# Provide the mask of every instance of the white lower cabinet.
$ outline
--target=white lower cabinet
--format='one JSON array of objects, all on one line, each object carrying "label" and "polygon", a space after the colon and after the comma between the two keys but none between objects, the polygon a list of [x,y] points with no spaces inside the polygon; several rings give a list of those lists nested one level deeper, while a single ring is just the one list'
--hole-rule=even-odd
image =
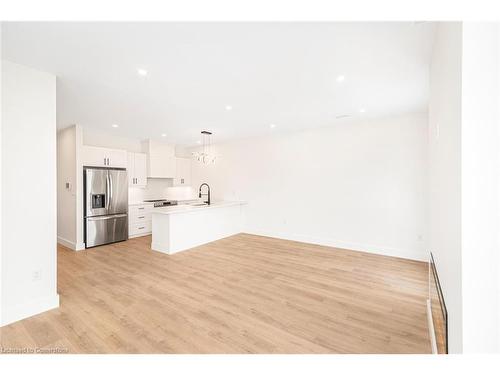
[{"label": "white lower cabinet", "polygon": [[151,234],[152,220],[152,216],[153,204],[143,204],[139,205],[129,205],[129,238],[139,237]]},{"label": "white lower cabinet", "polygon": [[151,234],[152,221],[146,221],[146,222],[138,223],[130,223],[129,226],[129,238],[138,237],[147,235]]}]

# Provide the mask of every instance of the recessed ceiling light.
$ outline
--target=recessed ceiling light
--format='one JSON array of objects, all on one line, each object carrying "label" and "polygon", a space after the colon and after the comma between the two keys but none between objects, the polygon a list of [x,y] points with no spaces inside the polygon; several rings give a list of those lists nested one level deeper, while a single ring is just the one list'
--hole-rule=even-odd
[{"label": "recessed ceiling light", "polygon": [[120,126],[116,124],[114,124],[110,125],[114,128],[118,128]]},{"label": "recessed ceiling light", "polygon": [[201,144],[202,143],[201,140],[196,141],[197,144]]},{"label": "recessed ceiling light", "polygon": [[359,110],[360,113],[365,113],[366,111],[366,109],[362,108],[360,109]]},{"label": "recessed ceiling light", "polygon": [[168,135],[164,133],[160,135],[163,137],[166,137]]},{"label": "recessed ceiling light", "polygon": [[138,71],[137,72],[139,75],[144,77],[148,75],[148,71],[145,69],[140,68],[136,70]]},{"label": "recessed ceiling light", "polygon": [[225,106],[226,111],[231,111],[232,110],[232,106],[228,105]]},{"label": "recessed ceiling light", "polygon": [[345,76],[343,75],[338,75],[340,76],[337,76],[336,80],[338,80],[336,81],[340,83],[343,82],[345,80]]},{"label": "recessed ceiling light", "polygon": [[276,126],[276,124],[272,123],[268,126],[272,129],[274,129]]}]

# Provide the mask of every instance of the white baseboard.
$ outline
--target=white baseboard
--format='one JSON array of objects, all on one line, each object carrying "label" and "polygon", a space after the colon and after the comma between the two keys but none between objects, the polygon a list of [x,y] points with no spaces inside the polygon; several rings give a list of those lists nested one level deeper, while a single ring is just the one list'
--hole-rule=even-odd
[{"label": "white baseboard", "polygon": [[377,245],[356,243],[328,238],[324,238],[286,233],[269,232],[247,229],[245,233],[270,237],[289,240],[314,244],[319,245],[364,252],[407,259],[421,261],[428,261],[428,256],[425,254],[419,254],[414,251],[406,249],[399,249]]},{"label": "white baseboard", "polygon": [[15,322],[44,312],[59,307],[59,295],[57,294],[52,296],[35,299],[31,301],[25,303],[12,306],[2,306],[3,309],[2,314],[2,321],[0,326],[4,326]]},{"label": "white baseboard", "polygon": [[68,240],[62,237],[58,236],[57,238],[57,242],[63,246],[64,246],[70,249],[77,251],[85,249],[85,244],[83,243],[76,243]]},{"label": "white baseboard", "polygon": [[436,339],[434,326],[433,322],[432,313],[431,303],[430,299],[427,299],[427,311],[428,325],[430,340],[431,342],[432,354],[438,354],[437,348],[437,344]]}]

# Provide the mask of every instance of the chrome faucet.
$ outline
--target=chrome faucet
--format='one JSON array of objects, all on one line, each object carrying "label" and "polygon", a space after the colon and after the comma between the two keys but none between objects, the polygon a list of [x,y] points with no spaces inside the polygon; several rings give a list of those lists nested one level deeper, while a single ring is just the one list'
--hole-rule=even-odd
[{"label": "chrome faucet", "polygon": [[[207,195],[207,201],[203,202],[206,203],[207,203],[209,206],[211,202],[210,195],[210,186],[206,183],[202,183],[199,188],[199,198],[203,197],[201,196],[203,195]],[[202,194],[202,188],[203,186],[207,186],[208,189],[206,194]]]}]

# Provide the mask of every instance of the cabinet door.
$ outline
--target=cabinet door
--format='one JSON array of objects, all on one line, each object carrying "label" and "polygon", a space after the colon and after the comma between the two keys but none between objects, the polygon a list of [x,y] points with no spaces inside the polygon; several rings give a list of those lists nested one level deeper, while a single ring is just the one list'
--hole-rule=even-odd
[{"label": "cabinet door", "polygon": [[107,157],[109,161],[108,167],[122,168],[126,168],[127,166],[127,153],[125,150],[107,149],[106,148]]},{"label": "cabinet door", "polygon": [[83,165],[86,166],[109,167],[123,168],[127,168],[127,152],[123,150],[110,149],[106,148],[91,146],[83,146]]},{"label": "cabinet door", "polygon": [[82,150],[83,152],[83,165],[86,166],[107,167],[107,160],[106,149],[98,147],[90,146],[83,146]]},{"label": "cabinet door", "polygon": [[136,180],[135,186],[143,187],[147,186],[147,158],[146,154],[142,153],[135,153],[134,156],[134,163],[135,169],[134,176]]},{"label": "cabinet door", "polygon": [[187,158],[183,158],[183,163],[182,161],[183,169],[183,177],[184,181],[183,185],[190,186],[191,184],[191,159]]},{"label": "cabinet door", "polygon": [[186,158],[176,158],[176,176],[174,180],[174,186],[190,186],[191,181],[191,163],[190,159]]},{"label": "cabinet door", "polygon": [[127,153],[127,170],[129,185],[131,187],[135,187],[135,155],[136,154],[128,152],[130,153]]}]

